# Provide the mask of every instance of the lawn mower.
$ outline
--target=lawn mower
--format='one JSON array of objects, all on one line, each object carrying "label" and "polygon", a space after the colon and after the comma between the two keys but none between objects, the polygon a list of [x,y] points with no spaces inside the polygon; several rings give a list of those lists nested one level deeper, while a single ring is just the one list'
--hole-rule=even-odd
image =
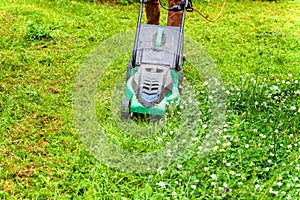
[{"label": "lawn mower", "polygon": [[184,28],[185,12],[189,12],[192,11],[192,2],[188,0],[181,0],[181,4],[167,9],[174,12],[182,11],[182,21],[180,27],[145,24],[141,24],[143,6],[144,0],[141,0],[134,45],[131,58],[128,64],[126,76],[126,85],[125,94],[122,99],[121,117],[126,119],[130,118],[133,114],[140,114],[147,115],[154,118],[160,118],[167,112],[168,106],[171,103],[179,104],[179,96],[181,92],[182,79],[183,75],[183,48]]}]

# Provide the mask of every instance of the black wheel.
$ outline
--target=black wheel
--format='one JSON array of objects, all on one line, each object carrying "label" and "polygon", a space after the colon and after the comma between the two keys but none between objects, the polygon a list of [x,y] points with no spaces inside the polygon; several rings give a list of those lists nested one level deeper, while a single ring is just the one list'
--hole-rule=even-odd
[{"label": "black wheel", "polygon": [[178,73],[178,87],[179,93],[181,96],[182,92],[182,86],[183,76],[183,72],[181,71],[179,72]]},{"label": "black wheel", "polygon": [[124,119],[130,119],[130,113],[129,106],[130,102],[127,98],[123,97],[122,100],[121,114],[121,118]]},{"label": "black wheel", "polygon": [[130,61],[128,64],[126,75],[126,83],[130,77],[132,66]]},{"label": "black wheel", "polygon": [[151,120],[154,122],[159,122],[162,118],[162,116],[161,115],[157,115],[149,114],[150,121]]}]

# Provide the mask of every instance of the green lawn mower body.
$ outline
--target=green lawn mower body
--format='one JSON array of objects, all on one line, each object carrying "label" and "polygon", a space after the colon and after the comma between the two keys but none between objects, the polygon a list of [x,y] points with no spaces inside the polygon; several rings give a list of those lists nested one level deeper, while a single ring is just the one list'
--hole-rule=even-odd
[{"label": "green lawn mower body", "polygon": [[179,104],[179,96],[181,91],[183,55],[182,51],[183,47],[183,36],[184,14],[184,8],[183,11],[182,27],[164,26],[145,24],[140,24],[142,12],[142,7],[143,1],[141,3],[138,26],[137,27],[135,42],[131,59],[128,65],[126,77],[126,85],[125,94],[122,100],[122,118],[129,118],[134,113],[144,114],[160,118],[167,112],[168,105],[171,103]]}]

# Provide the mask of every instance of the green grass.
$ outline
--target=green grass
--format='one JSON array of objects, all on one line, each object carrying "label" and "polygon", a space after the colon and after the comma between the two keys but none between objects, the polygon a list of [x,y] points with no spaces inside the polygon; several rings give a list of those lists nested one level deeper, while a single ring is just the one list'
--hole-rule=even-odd
[{"label": "green grass", "polygon": [[[205,48],[206,52],[214,61],[221,74],[225,88],[227,112],[222,135],[206,156],[196,156],[202,151],[201,142],[209,126],[210,114],[208,100],[208,90],[201,78],[196,75],[192,66],[186,65],[185,75],[192,86],[197,90],[197,99],[205,103],[200,109],[202,114],[199,118],[199,135],[194,147],[174,163],[155,172],[139,174],[124,172],[105,166],[92,156],[79,137],[73,120],[72,97],[77,74],[88,55],[102,42],[117,34],[133,29],[136,25],[138,5],[120,6],[103,5],[73,1],[44,1],[40,0],[12,1],[0,1],[0,70],[0,199],[281,199],[300,199],[300,140],[299,131],[300,105],[299,40],[300,30],[299,3],[291,1],[278,2],[241,2],[229,1],[221,19],[214,23],[207,23],[194,13],[188,13],[185,32],[187,36],[196,41]],[[165,129],[167,136],[162,133],[143,139],[128,137],[119,132],[111,112],[111,92],[125,72],[129,55],[125,55],[106,68],[97,89],[97,117],[112,141],[121,147],[136,152],[147,152],[160,148],[173,139],[171,132],[176,124]],[[193,5],[209,13],[217,13],[212,4],[203,2]]]}]

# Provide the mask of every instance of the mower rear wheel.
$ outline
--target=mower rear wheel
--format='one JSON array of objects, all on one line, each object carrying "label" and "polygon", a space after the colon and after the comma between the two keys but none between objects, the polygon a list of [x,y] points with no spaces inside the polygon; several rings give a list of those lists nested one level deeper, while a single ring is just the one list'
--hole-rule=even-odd
[{"label": "mower rear wheel", "polygon": [[128,64],[126,75],[126,84],[128,80],[130,78],[132,66],[130,61]]},{"label": "mower rear wheel", "polygon": [[150,121],[151,120],[154,122],[159,122],[162,118],[162,116],[161,115],[157,115],[149,114]]}]

